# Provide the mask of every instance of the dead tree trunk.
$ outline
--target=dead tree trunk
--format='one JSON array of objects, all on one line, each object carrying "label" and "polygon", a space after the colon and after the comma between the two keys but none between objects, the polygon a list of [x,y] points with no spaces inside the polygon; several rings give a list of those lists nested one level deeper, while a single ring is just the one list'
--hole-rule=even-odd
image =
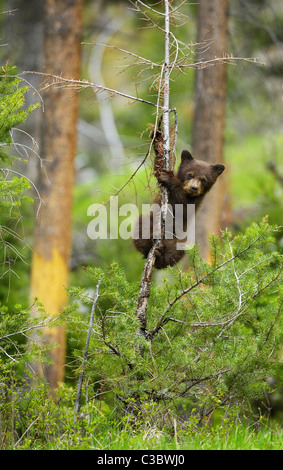
[{"label": "dead tree trunk", "polygon": [[[150,289],[153,270],[155,262],[155,250],[159,245],[164,234],[165,222],[168,204],[168,195],[166,187],[161,187],[161,209],[160,213],[161,223],[161,238],[155,242],[147,257],[144,267],[140,284],[139,297],[138,296],[136,315],[140,321],[141,328],[140,329],[141,334],[146,335],[147,323],[147,312],[148,302],[150,295]],[[164,71],[163,88],[163,105],[162,110],[163,132],[163,168],[169,169],[170,159],[170,128],[169,124],[170,104],[170,15],[169,0],[164,0],[164,30],[165,34],[164,47],[164,62],[163,67]]]},{"label": "dead tree trunk", "polygon": [[[78,113],[78,94],[72,90],[65,88],[53,87],[46,90],[43,95],[44,103],[44,113],[42,121],[41,156],[45,161],[44,168],[40,168],[38,187],[45,203],[36,224],[31,279],[31,298],[37,297],[49,314],[56,316],[66,304],[67,298],[65,288],[68,283],[69,264],[71,247],[72,205],[74,178],[74,159],[76,152],[76,132]],[[63,75],[79,79],[80,70],[80,50],[82,27],[82,12],[83,0],[68,0],[61,2],[54,0],[45,0],[44,5],[45,53],[45,73]],[[53,364],[41,368],[37,367],[38,372],[46,378],[53,390],[64,377],[65,349],[65,332],[64,325],[44,332],[43,341],[47,344],[54,342],[58,345],[51,353]]]},{"label": "dead tree trunk", "polygon": [[[193,131],[192,145],[195,157],[214,164],[223,162],[223,148],[225,124],[226,80],[226,72],[227,64],[222,64],[197,68],[196,74]],[[228,5],[228,0],[202,0],[198,6],[198,33],[197,42],[201,44],[198,50],[198,62],[220,57],[227,53]],[[199,211],[196,221],[196,242],[200,244],[201,256],[207,260],[209,259],[209,252],[208,233],[218,233],[221,224],[223,209],[224,187],[225,183],[222,179],[215,186]]]}]

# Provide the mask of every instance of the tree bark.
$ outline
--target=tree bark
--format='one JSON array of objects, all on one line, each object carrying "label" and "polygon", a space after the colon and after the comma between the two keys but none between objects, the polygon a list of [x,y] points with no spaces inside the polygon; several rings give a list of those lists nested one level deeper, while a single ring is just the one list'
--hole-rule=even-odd
[{"label": "tree bark", "polygon": [[[226,81],[226,64],[198,68],[196,73],[192,147],[194,155],[197,159],[204,160],[212,164],[223,163],[223,149],[225,125]],[[198,7],[198,25],[197,42],[210,41],[199,47],[198,62],[222,56],[227,53],[228,19],[228,0],[200,0]],[[218,232],[221,227],[224,206],[223,201],[225,189],[225,178],[221,178],[213,188],[200,209],[196,221],[196,242],[200,244],[200,251],[203,258],[209,261],[209,245],[208,234]]]},{"label": "tree bark", "polygon": [[[68,277],[71,247],[72,219],[72,203],[74,180],[74,159],[76,151],[78,108],[78,94],[72,90],[54,86],[47,89],[43,94],[44,106],[40,147],[41,158],[45,159],[44,168],[40,168],[39,175],[38,188],[45,203],[40,212],[36,225],[31,277],[31,296],[38,298],[48,313],[52,315],[58,315],[67,302],[67,296],[65,288],[68,283]],[[82,14],[83,0],[67,0],[60,2],[53,0],[44,0],[44,37],[45,72],[78,79],[80,74],[80,50],[82,27]],[[57,384],[64,379],[65,347],[65,329],[63,325],[43,332],[43,343],[57,342],[57,346],[51,353],[53,364],[41,367],[37,366],[37,371],[47,379],[52,390],[56,389]]]}]

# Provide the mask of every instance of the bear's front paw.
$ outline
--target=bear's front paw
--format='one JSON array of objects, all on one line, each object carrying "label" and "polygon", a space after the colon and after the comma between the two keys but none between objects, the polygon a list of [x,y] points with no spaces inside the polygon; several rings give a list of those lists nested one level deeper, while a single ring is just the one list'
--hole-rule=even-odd
[{"label": "bear's front paw", "polygon": [[172,170],[162,169],[157,175],[158,182],[162,184],[165,184],[169,182],[174,176],[174,174]]},{"label": "bear's front paw", "polygon": [[162,141],[163,139],[163,134],[161,130],[157,128],[153,129],[150,133],[150,137],[151,139],[155,138],[155,141]]},{"label": "bear's front paw", "polygon": [[158,245],[155,249],[155,255],[158,257],[162,256],[165,251],[166,248],[162,243]]}]

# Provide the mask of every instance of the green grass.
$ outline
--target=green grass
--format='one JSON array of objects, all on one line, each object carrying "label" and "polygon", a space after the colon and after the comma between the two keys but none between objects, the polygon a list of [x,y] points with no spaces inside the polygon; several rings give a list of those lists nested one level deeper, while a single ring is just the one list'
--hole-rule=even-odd
[{"label": "green grass", "polygon": [[206,428],[202,430],[182,432],[177,433],[177,436],[165,432],[161,432],[156,429],[149,429],[141,433],[135,433],[132,431],[123,431],[117,434],[110,432],[101,443],[103,446],[94,443],[95,449],[124,450],[224,450],[282,450],[283,446],[283,430],[264,427],[257,432],[246,426],[238,425],[230,431],[225,430],[220,426],[210,429]]},{"label": "green grass", "polygon": [[[138,433],[128,430],[118,432],[118,430],[110,429],[102,435],[79,438],[78,436],[65,441],[60,438],[60,442],[53,443],[51,442],[44,448],[52,450],[156,450],[282,450],[283,446],[283,434],[282,430],[274,430],[270,428],[265,428],[258,431],[253,431],[246,427],[239,425],[230,432],[225,432],[221,429],[210,431],[206,429],[205,431],[182,433],[176,437],[164,432],[153,429]],[[38,446],[33,446],[29,449],[34,449]]]},{"label": "green grass", "polygon": [[144,425],[138,429],[133,429],[126,425],[116,424],[110,421],[102,421],[98,427],[98,421],[94,426],[80,423],[76,431],[70,429],[54,439],[51,432],[48,438],[40,439],[37,433],[37,439],[30,439],[29,432],[23,440],[17,450],[118,450],[226,450],[283,450],[283,431],[276,423],[260,424],[258,430],[251,426],[239,423],[235,425],[230,421],[223,425],[219,424],[214,426],[209,425],[199,428],[195,427],[174,431],[160,430],[156,427]]},{"label": "green grass", "polygon": [[189,434],[180,438],[171,437],[165,433],[156,433],[156,436],[152,430],[152,435],[145,433],[142,435],[133,435],[130,433],[122,433],[111,442],[104,441],[104,447],[94,443],[94,448],[98,449],[111,450],[282,450],[283,444],[283,432],[273,432],[270,430],[262,430],[258,432],[251,432],[238,426],[234,431],[224,436],[221,431],[215,433],[195,433]]}]

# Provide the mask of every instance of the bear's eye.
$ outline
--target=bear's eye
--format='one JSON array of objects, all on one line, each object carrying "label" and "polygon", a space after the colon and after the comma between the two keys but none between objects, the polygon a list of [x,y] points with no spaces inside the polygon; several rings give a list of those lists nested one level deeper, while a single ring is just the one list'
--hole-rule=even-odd
[{"label": "bear's eye", "polygon": [[201,183],[204,183],[202,184],[206,183],[206,178],[200,178]]},{"label": "bear's eye", "polygon": [[193,176],[190,172],[187,176],[187,179],[192,179],[193,177]]}]

